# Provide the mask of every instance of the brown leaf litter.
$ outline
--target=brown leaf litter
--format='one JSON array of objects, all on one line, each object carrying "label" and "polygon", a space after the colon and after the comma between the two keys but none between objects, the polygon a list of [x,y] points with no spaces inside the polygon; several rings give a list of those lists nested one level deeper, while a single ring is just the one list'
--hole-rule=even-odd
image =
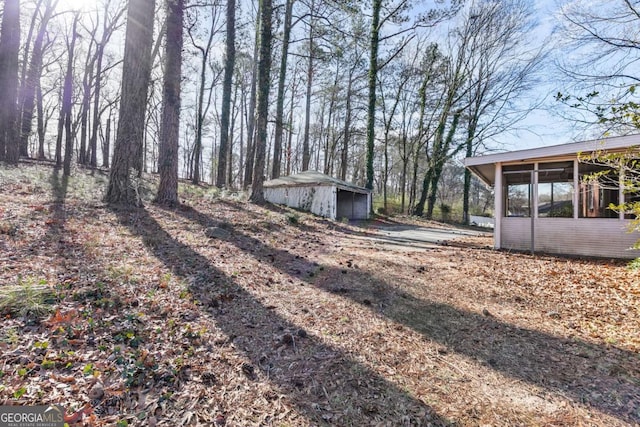
[{"label": "brown leaf litter", "polygon": [[640,424],[640,276],[619,262],[504,253],[491,250],[489,238],[469,238],[447,245],[417,251],[358,237],[376,235],[376,227],[347,225],[301,214],[295,224],[286,219],[290,210],[272,206],[260,207],[235,199],[206,197],[193,188],[181,207],[167,210],[149,203],[143,210],[112,209],[99,202],[104,179],[82,173],[68,182],[43,165],[2,171],[0,191],[0,286],[49,286],[57,296],[46,316],[5,312],[0,331],[0,404],[61,404],[75,425],[141,425],[170,426],[441,425],[479,426],[566,425],[622,426]]}]

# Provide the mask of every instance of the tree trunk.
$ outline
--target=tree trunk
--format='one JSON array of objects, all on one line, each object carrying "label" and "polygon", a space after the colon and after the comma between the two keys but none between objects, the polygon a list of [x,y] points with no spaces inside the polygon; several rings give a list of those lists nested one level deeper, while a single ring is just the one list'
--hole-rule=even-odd
[{"label": "tree trunk", "polygon": [[89,164],[92,168],[97,166],[97,136],[100,123],[100,110],[99,112],[100,95],[102,80],[102,64],[104,52],[104,45],[101,41],[97,48],[96,57],[96,71],[94,89],[94,99],[92,129],[92,131],[89,144],[91,153]]},{"label": "tree trunk", "polygon": [[414,215],[418,216],[422,216],[424,212],[424,208],[426,203],[429,192],[429,188],[432,178],[433,170],[429,167],[423,180],[421,196],[419,200],[414,209]]},{"label": "tree trunk", "polygon": [[352,90],[354,66],[349,75],[349,79],[346,94],[346,110],[345,123],[343,133],[343,143],[341,153],[340,180],[346,181],[347,170],[348,166],[348,149],[350,141],[352,111],[351,106],[351,94]]},{"label": "tree trunk", "polygon": [[111,112],[107,120],[104,138],[103,153],[103,161],[102,166],[109,169],[110,163],[110,149],[111,127]]},{"label": "tree trunk", "polygon": [[[43,44],[47,26],[52,14],[53,8],[50,1],[46,1],[45,10],[35,40],[30,62],[23,86],[21,129],[21,150],[26,147],[32,131],[33,113],[35,105],[36,89],[40,85],[40,81],[42,70]],[[44,158],[44,144],[39,141],[38,158]]]},{"label": "tree trunk", "polygon": [[[228,171],[227,170],[226,188],[232,188],[234,179],[233,174],[233,153],[235,141],[234,134],[235,136],[235,130],[238,107],[238,86],[236,85],[234,89],[234,93],[232,102],[231,107],[231,122],[229,128],[229,135],[227,163]],[[242,144],[242,134],[241,139],[240,144]]]},{"label": "tree trunk", "polygon": [[226,27],[226,53],[221,112],[220,141],[216,182],[216,186],[220,188],[224,187],[227,182],[227,164],[229,153],[229,126],[231,110],[232,81],[235,64],[235,0],[227,0]]},{"label": "tree trunk", "polygon": [[370,41],[370,61],[368,77],[368,87],[369,89],[368,102],[367,138],[366,167],[366,188],[373,189],[374,173],[373,163],[375,140],[375,121],[376,99],[377,70],[378,64],[377,64],[379,37],[379,23],[382,0],[373,0],[373,8]]},{"label": "tree trunk", "polygon": [[291,96],[291,105],[289,114],[288,125],[288,136],[287,140],[286,161],[286,174],[287,176],[291,174],[292,152],[293,122],[294,105],[296,89],[295,80],[292,85]]},{"label": "tree trunk", "polygon": [[[434,164],[430,187],[430,194],[428,199],[427,218],[431,219],[432,217],[437,195],[437,188],[445,164],[450,157],[448,152],[460,118],[460,112],[455,112],[454,116],[445,140],[440,143],[436,152],[434,143],[434,152],[432,156],[433,164]],[[442,127],[442,131],[438,131],[439,135],[436,135],[436,140],[441,140],[444,132],[444,121]]]},{"label": "tree trunk", "polygon": [[[101,93],[102,85],[102,67],[105,47],[118,26],[121,18],[126,10],[126,8],[122,8],[113,18],[109,23],[106,18],[108,14],[109,2],[105,2],[105,18],[103,26],[101,39],[96,48],[95,61],[96,65],[95,70],[94,98],[93,111],[92,130],[89,144],[91,155],[88,160],[91,167],[97,167],[97,143],[98,133],[100,129],[100,125],[101,115],[104,109],[100,110]],[[107,146],[106,154],[108,158],[109,151]],[[109,161],[107,157],[106,163],[108,168]],[[105,160],[103,156],[103,165],[105,164]]]},{"label": "tree trunk", "polygon": [[243,167],[245,159],[244,144],[244,121],[245,117],[244,110],[246,103],[246,94],[243,86],[240,82],[236,82],[237,85],[240,86],[241,95],[240,96],[240,104],[238,108],[240,117],[240,122],[239,129],[240,127],[239,158],[239,164],[238,175],[239,187],[243,189],[244,181],[244,173]]},{"label": "tree trunk", "polygon": [[68,45],[68,60],[64,83],[62,105],[62,116],[64,121],[65,137],[65,147],[63,167],[63,176],[70,176],[71,170],[71,160],[73,156],[73,144],[74,140],[71,123],[72,103],[73,81],[74,57],[75,46],[77,38],[77,26],[80,15],[76,12],[71,31],[71,39]]},{"label": "tree trunk", "polygon": [[91,83],[93,79],[93,61],[87,61],[83,81],[83,89],[81,121],[80,123],[81,127],[79,155],[78,163],[85,165],[88,163],[88,152],[89,148],[87,148],[88,124],[88,120],[91,101]]},{"label": "tree trunk", "polygon": [[[55,167],[59,169],[62,165],[62,140],[64,132],[64,114],[61,108],[58,121],[57,130],[56,142],[55,151]],[[62,103],[62,97],[61,100]]]},{"label": "tree trunk", "polygon": [[254,141],[255,125],[256,104],[257,96],[257,84],[258,64],[259,44],[261,20],[260,14],[259,12],[256,21],[254,50],[250,100],[249,109],[247,113],[247,155],[245,168],[244,187],[246,189],[252,184],[255,158],[255,145]]},{"label": "tree trunk", "polygon": [[39,79],[36,83],[36,88],[37,122],[38,144],[38,160],[45,160],[44,146],[45,140],[45,134],[46,130],[44,117],[43,98],[42,90],[41,85]]},{"label": "tree trunk", "polygon": [[164,205],[178,205],[178,166],[179,136],[181,80],[181,72],[183,37],[183,26],[184,0],[166,0],[167,18],[165,54],[165,69],[163,87],[163,101],[162,118],[160,135],[158,169],[160,177],[158,190],[155,201]]},{"label": "tree trunk", "polygon": [[[406,187],[407,183],[408,165],[408,155],[405,154],[403,160],[400,183],[401,189],[401,213],[404,214],[406,206]],[[406,147],[407,140],[406,142],[406,134],[404,137],[403,143]]]},{"label": "tree trunk", "polygon": [[276,106],[275,131],[273,157],[272,178],[278,178],[281,172],[282,154],[282,143],[284,127],[283,125],[284,115],[284,107],[285,87],[289,44],[292,22],[292,10],[294,0],[286,0],[285,18],[283,34],[282,51]]},{"label": "tree trunk", "polygon": [[0,91],[2,98],[0,105],[0,160],[5,160],[9,163],[17,164],[19,159],[20,151],[17,102],[20,37],[20,0],[5,0],[0,31]]},{"label": "tree trunk", "polygon": [[[204,113],[204,97],[206,82],[207,55],[203,54],[202,63],[201,61],[200,79],[199,92],[197,100],[197,111],[194,149],[202,146],[202,138],[205,114]],[[199,183],[193,179],[194,177],[191,173],[189,174],[195,185]],[[193,163],[189,162],[192,166]]]},{"label": "tree trunk", "polygon": [[155,0],[130,0],[127,15],[127,27],[126,31],[119,119],[112,167],[105,201],[114,204],[137,205],[141,203],[140,197],[131,179],[135,174],[135,168],[139,163],[139,158],[143,141],[147,95],[147,90],[149,85],[151,66],[151,52],[153,41],[153,29],[155,6]]},{"label": "tree trunk", "polygon": [[[471,178],[471,173],[469,169],[465,168],[464,178],[463,201],[463,223],[468,226],[470,222],[470,202]],[[473,154],[473,141],[475,137],[475,127],[474,123],[470,123],[467,133],[467,137],[465,143],[466,153],[466,157],[471,157]]]},{"label": "tree trunk", "polygon": [[[31,45],[31,41],[37,20],[43,0],[38,0],[35,6],[34,12],[31,18],[28,33],[24,45],[22,62],[20,68],[21,69],[18,90],[18,105],[19,109],[17,112],[17,125],[20,131],[21,130],[23,119],[22,115],[23,111],[22,107],[24,104],[27,93],[27,81],[28,69],[31,69],[27,65],[29,61],[29,49]],[[29,156],[28,147],[28,134],[27,138],[22,138],[22,132],[20,132],[19,137],[20,138],[19,147],[20,156],[27,157]],[[31,95],[32,99],[31,104],[33,105],[34,91],[35,91],[34,86],[32,86]],[[37,43],[37,39],[34,43],[34,51],[31,55],[33,59]],[[33,106],[31,108],[31,115],[33,115]],[[47,18],[45,17],[42,22],[46,22]],[[41,28],[43,26],[41,21]],[[47,11],[45,10],[45,16]]]},{"label": "tree trunk", "polygon": [[[310,125],[311,103],[311,99],[313,86],[314,54],[314,32],[313,17],[311,17],[309,21],[309,55],[307,73],[307,87],[305,113],[305,124],[303,144],[302,163],[302,171],[305,171],[309,169],[310,157]],[[315,4],[315,0],[312,0],[310,8],[311,14],[313,15]]]},{"label": "tree trunk", "polygon": [[258,67],[258,98],[257,111],[256,156],[253,177],[252,189],[250,200],[255,203],[264,203],[264,194],[263,187],[265,167],[265,154],[267,139],[268,109],[268,101],[270,85],[271,55],[272,27],[272,0],[261,0],[260,5],[261,22],[260,43],[260,57]]}]

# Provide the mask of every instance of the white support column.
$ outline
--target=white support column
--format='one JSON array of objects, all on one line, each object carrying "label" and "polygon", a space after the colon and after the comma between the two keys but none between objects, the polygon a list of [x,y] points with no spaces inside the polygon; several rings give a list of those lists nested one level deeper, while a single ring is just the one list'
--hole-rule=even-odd
[{"label": "white support column", "polygon": [[531,173],[531,179],[530,190],[531,196],[530,205],[531,229],[530,236],[531,254],[535,254],[535,232],[537,224],[538,214],[538,199],[539,163],[535,161],[533,170]]},{"label": "white support column", "polygon": [[531,192],[530,211],[531,217],[537,219],[538,217],[538,179],[539,163],[535,161],[534,165],[534,169],[531,178]]},{"label": "white support column", "polygon": [[573,201],[573,218],[578,220],[579,216],[580,207],[579,204],[580,187],[579,178],[579,162],[577,158],[573,162],[574,166],[573,167],[573,184],[574,188]]},{"label": "white support column", "polygon": [[495,163],[494,197],[494,249],[501,249],[501,226],[503,215],[504,204],[503,185],[503,180],[502,167],[501,163]]}]

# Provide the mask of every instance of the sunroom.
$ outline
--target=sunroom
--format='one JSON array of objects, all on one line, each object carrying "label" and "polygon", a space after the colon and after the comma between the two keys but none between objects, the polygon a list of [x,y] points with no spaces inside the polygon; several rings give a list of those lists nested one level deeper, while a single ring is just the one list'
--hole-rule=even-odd
[{"label": "sunroom", "polygon": [[[627,136],[580,142],[469,158],[465,159],[465,166],[483,181],[494,188],[495,200],[494,213],[495,217],[494,246],[499,249],[585,256],[620,258],[634,258],[640,256],[640,251],[631,249],[640,236],[637,232],[629,232],[632,216],[609,208],[611,204],[618,205],[631,200],[637,200],[639,196],[624,193],[619,172],[591,162],[584,162],[579,159],[586,154],[603,150],[607,152],[625,151],[640,144],[640,135]],[[599,179],[593,179],[594,175],[601,175]]]}]

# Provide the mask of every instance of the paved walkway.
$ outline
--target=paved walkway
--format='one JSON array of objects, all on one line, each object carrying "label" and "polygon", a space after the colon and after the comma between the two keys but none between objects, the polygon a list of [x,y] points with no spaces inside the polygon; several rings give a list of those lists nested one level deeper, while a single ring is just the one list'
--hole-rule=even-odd
[{"label": "paved walkway", "polygon": [[373,228],[369,228],[361,234],[357,234],[350,236],[353,238],[371,241],[376,244],[398,247],[403,249],[418,250],[430,249],[447,242],[464,237],[491,236],[492,232],[486,232],[454,227],[431,227],[403,224],[398,225],[380,225]]}]

